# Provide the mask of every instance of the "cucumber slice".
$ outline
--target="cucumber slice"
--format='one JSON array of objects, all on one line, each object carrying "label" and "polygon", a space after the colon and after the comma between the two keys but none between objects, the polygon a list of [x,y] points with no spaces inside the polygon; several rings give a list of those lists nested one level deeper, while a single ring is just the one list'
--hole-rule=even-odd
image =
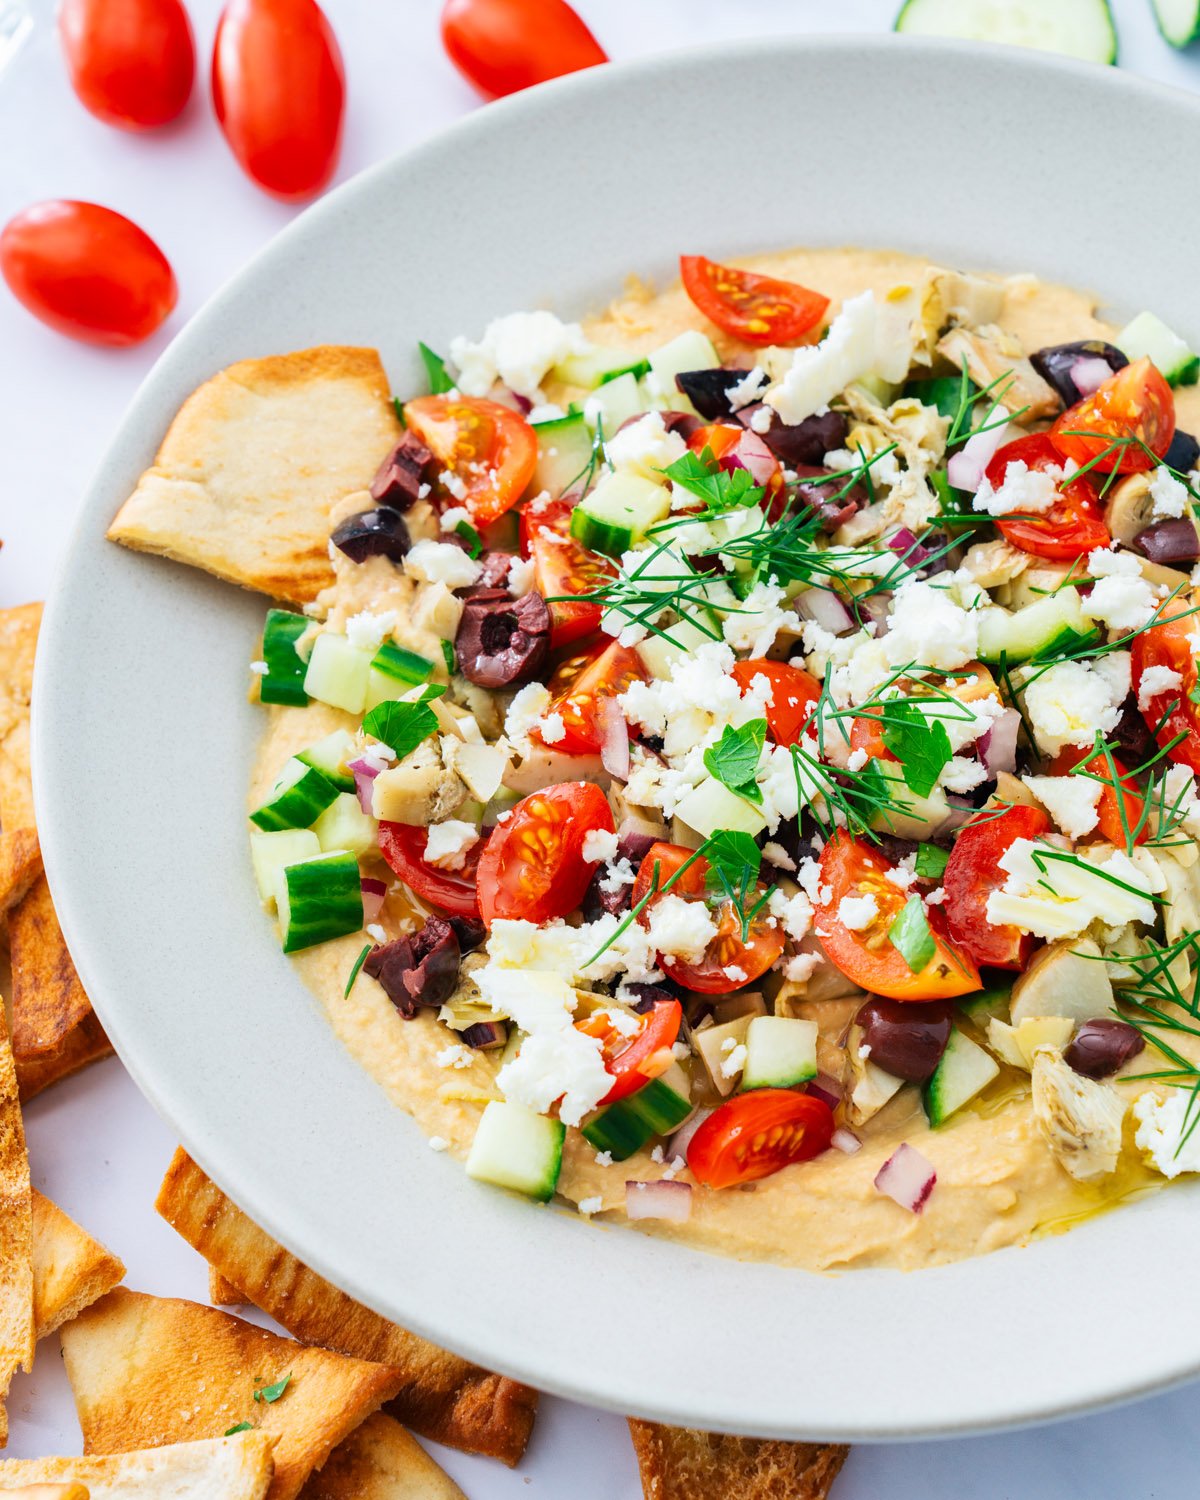
[{"label": "cucumber slice", "polygon": [[675,809],[675,815],[698,834],[707,839],[718,830],[745,832],[753,837],[766,829],[769,822],[760,808],[740,797],[714,778],[709,777],[702,780],[679,800]]},{"label": "cucumber slice", "polygon": [[671,495],[668,487],[631,473],[615,472],[605,476],[587,498],[572,510],[570,526],[571,534],[590,550],[618,558],[645,535],[648,529],[669,516]]},{"label": "cucumber slice", "polygon": [[430,659],[386,639],[372,658],[368,675],[365,706],[368,711],[382,703],[399,699],[412,689],[429,681],[433,674],[434,664]]},{"label": "cucumber slice", "polygon": [[378,822],[362,811],[357,795],[352,792],[341,792],[312,824],[312,831],[316,836],[321,850],[327,852],[348,850],[358,856],[365,854],[376,847],[378,834]]},{"label": "cucumber slice", "polygon": [[1010,1011],[1011,989],[1007,986],[987,989],[971,994],[958,1002],[959,1011],[965,1019],[986,1033],[989,1023],[993,1019],[1007,1019]]},{"label": "cucumber slice", "polygon": [[624,373],[607,382],[591,394],[584,403],[582,413],[588,426],[594,430],[601,431],[605,437],[610,437],[631,417],[642,414],[647,407],[636,379],[629,373]]},{"label": "cucumber slice", "polygon": [[642,1148],[652,1137],[673,1133],[693,1111],[682,1069],[674,1067],[666,1075],[652,1080],[635,1093],[603,1109],[582,1127],[582,1135],[596,1150],[610,1152],[614,1160],[623,1161]]},{"label": "cucumber slice", "polygon": [[323,630],[316,638],[306,671],[304,686],[308,695],[334,707],[356,714],[364,713],[373,653],[353,646],[345,635]]},{"label": "cucumber slice", "polygon": [[1182,49],[1200,37],[1200,0],[1152,0],[1155,17],[1161,34],[1174,47]]},{"label": "cucumber slice", "polygon": [[296,828],[308,828],[339,794],[338,789],[318,770],[293,757],[286,763],[266,801],[249,816],[258,828],[269,831]]},{"label": "cucumber slice", "polygon": [[347,730],[336,730],[324,739],[297,754],[296,759],[318,770],[340,791],[353,791],[355,786],[353,774],[348,770],[348,764],[358,753],[354,736]]},{"label": "cucumber slice", "polygon": [[648,358],[649,368],[646,386],[655,397],[665,399],[668,406],[678,407],[685,398],[677,390],[675,379],[677,374],[697,370],[706,370],[719,366],[721,362],[710,339],[699,330],[687,330],[651,353]]},{"label": "cucumber slice", "polygon": [[259,680],[259,694],[261,703],[305,706],[309,700],[304,688],[306,664],[296,651],[296,641],[312,623],[306,616],[272,608],[267,614],[263,638],[263,658],[268,670]]},{"label": "cucumber slice", "polygon": [[553,1196],[561,1168],[565,1128],[560,1121],[535,1113],[523,1106],[509,1101],[492,1101],[485,1106],[466,1163],[466,1172],[472,1178],[515,1190],[539,1201],[546,1201]]},{"label": "cucumber slice", "polygon": [[999,1067],[993,1057],[959,1030],[954,1028],[940,1062],[924,1088],[923,1102],[931,1126],[939,1126],[977,1094],[999,1074]]},{"label": "cucumber slice", "polygon": [[894,30],[908,34],[952,36],[980,42],[1001,43],[1057,52],[1088,61],[1113,65],[1117,57],[1117,36],[1107,0],[906,0],[894,22]]},{"label": "cucumber slice", "polygon": [[743,1091],[766,1087],[794,1088],[817,1075],[817,1022],[775,1015],[760,1015],[751,1019],[746,1036],[747,1053],[740,1086]]},{"label": "cucumber slice", "polygon": [[567,384],[592,389],[608,383],[626,373],[633,373],[636,379],[650,367],[645,358],[624,347],[596,345],[581,354],[571,354],[553,368],[553,375]]},{"label": "cucumber slice", "polygon": [[1132,361],[1148,356],[1171,386],[1196,384],[1200,374],[1200,357],[1193,353],[1187,344],[1152,312],[1142,311],[1117,335],[1114,343]]},{"label": "cucumber slice", "polygon": [[706,631],[691,620],[684,619],[659,626],[670,639],[660,635],[650,635],[634,648],[646,668],[654,678],[670,681],[674,666],[695,652],[700,645],[711,642],[717,637],[710,631]]},{"label": "cucumber slice", "polygon": [[284,952],[289,953],[359,931],[363,924],[361,881],[357,858],[349,852],[335,852],[300,861],[282,868],[276,883],[276,903]]},{"label": "cucumber slice", "polygon": [[999,662],[1002,657],[1011,665],[1031,660],[1044,659],[1066,650],[1089,644],[1099,639],[1099,633],[1093,622],[1084,617],[1077,588],[1067,587],[1012,612],[994,606],[983,609],[978,616],[979,658],[986,662]]},{"label": "cucumber slice", "polygon": [[552,421],[533,424],[538,446],[538,459],[529,493],[536,495],[546,490],[556,498],[585,474],[593,462],[594,437],[583,414],[578,412]]},{"label": "cucumber slice", "polygon": [[275,907],[277,886],[280,873],[285,867],[320,855],[321,847],[315,833],[310,830],[288,829],[271,832],[255,832],[250,835],[251,857],[257,885],[263,902],[271,909]]}]

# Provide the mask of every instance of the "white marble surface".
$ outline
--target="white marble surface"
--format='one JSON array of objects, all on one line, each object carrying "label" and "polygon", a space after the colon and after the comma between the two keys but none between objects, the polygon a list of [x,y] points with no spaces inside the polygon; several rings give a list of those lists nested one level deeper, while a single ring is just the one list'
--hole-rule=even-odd
[{"label": "white marble surface", "polygon": [[[148,139],[106,130],[83,111],[67,87],[50,21],[51,0],[32,0],[36,26],[0,78],[0,224],[31,200],[55,196],[88,197],[127,212],[159,240],[175,265],[181,287],[180,306],[160,336],[135,351],[98,351],[58,338],[34,322],[0,289],[0,608],[46,595],[79,495],[125,403],[173,332],[221,282],[293,215],[248,184],[225,151],[202,88],[177,126]],[[835,1493],[842,1500],[944,1500],[964,1494],[976,1500],[1170,1500],[1194,1493],[1193,1435],[1200,1410],[1200,1391],[1193,1387],[1122,1410],[1034,1431],[949,1443],[861,1447],[852,1453]],[[131,1287],[204,1299],[207,1281],[202,1263],[152,1212],[153,1197],[175,1142],[113,1058],[49,1092],[31,1105],[26,1118],[35,1182],[127,1260]],[[474,95],[446,62],[437,39],[435,0],[324,0],[345,52],[351,98],[340,179],[422,137],[475,105]],[[456,1453],[438,1453],[472,1500],[635,1500],[640,1491],[626,1430],[619,1418],[546,1398],[527,1458],[516,1473]],[[887,29],[892,0],[577,0],[614,59],[709,39],[774,32]],[[77,1451],[79,1436],[69,1391],[55,1348],[43,1344],[34,1375],[17,1379],[10,1398],[10,1457]],[[1147,0],[1114,0],[1124,66],[1184,87],[1200,88],[1200,53],[1174,55],[1157,36]],[[205,71],[220,0],[189,0]],[[1019,1335],[1023,1318],[1054,1318],[1031,1286],[1024,1308],[997,1309]],[[920,1350],[889,1351],[899,1381],[920,1380]],[[1063,171],[1081,160],[1083,125],[1063,123]],[[1138,1318],[1130,1331],[1115,1324],[1113,1338],[1152,1337],[1153,1318]],[[1153,1270],[1131,1267],[1132,1284],[1146,1288]],[[1127,1288],[1114,1301],[1127,1307]]]}]

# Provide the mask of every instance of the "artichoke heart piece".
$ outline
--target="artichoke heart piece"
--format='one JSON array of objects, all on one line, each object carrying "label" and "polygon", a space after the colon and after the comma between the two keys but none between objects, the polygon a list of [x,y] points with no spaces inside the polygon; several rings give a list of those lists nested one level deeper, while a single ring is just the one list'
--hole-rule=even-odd
[{"label": "artichoke heart piece", "polygon": [[1057,1162],[1078,1182],[1094,1182],[1116,1170],[1122,1147],[1122,1126],[1127,1103],[1110,1085],[1078,1075],[1063,1059],[1061,1053],[1049,1046],[1038,1049],[1032,1061],[1033,1114]]},{"label": "artichoke heart piece", "polygon": [[955,366],[965,368],[977,386],[984,390],[999,382],[993,394],[996,400],[1011,413],[1021,412],[1026,421],[1055,416],[1061,408],[1061,402],[1051,386],[1039,375],[1025,355],[1020,343],[1010,334],[992,324],[978,329],[955,328],[938,341],[937,352]]}]

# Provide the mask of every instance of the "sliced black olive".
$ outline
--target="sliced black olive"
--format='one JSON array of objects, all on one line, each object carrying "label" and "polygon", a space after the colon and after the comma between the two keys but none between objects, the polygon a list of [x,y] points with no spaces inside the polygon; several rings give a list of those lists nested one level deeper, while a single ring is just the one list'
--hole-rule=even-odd
[{"label": "sliced black olive", "polygon": [[870,501],[862,484],[854,483],[847,489],[845,480],[829,478],[829,470],[798,463],[795,467],[799,482],[795,490],[798,500],[820,516],[822,529],[830,533],[835,531]]},{"label": "sliced black olive", "polygon": [[407,431],[381,465],[370,486],[371,499],[403,511],[409,509],[419,498],[422,487],[428,483],[436,465],[433,453],[411,431]]},{"label": "sliced black olive", "polygon": [[455,641],[455,648],[460,672],[479,686],[496,689],[510,686],[535,675],[548,658],[551,625],[549,610],[540,594],[531,592],[518,599],[486,594],[466,600]]},{"label": "sliced black olive", "polygon": [[1114,374],[1129,364],[1127,356],[1113,345],[1101,340],[1085,340],[1041,348],[1030,356],[1031,363],[1056,392],[1068,408],[1083,399],[1083,394],[1074,382],[1074,370],[1081,361],[1102,359]]},{"label": "sliced black olive", "polygon": [[442,1005],[455,990],[458,980],[461,954],[457,937],[449,921],[435,916],[429,918],[420,932],[374,948],[364,963],[364,970],[369,976],[377,979],[403,1019],[412,1019],[421,1006],[434,1007]]},{"label": "sliced black olive", "polygon": [[873,996],[859,1010],[855,1019],[863,1031],[863,1044],[869,1048],[870,1060],[886,1072],[910,1082],[922,1083],[932,1075],[948,1043],[952,1028],[952,1007],[942,1003],[911,1003]]},{"label": "sliced black olive", "polygon": [[743,382],[749,372],[745,370],[716,368],[677,373],[675,379],[677,387],[692,403],[701,417],[711,422],[730,417],[733,413],[728,397],[729,391]]},{"label": "sliced black olive", "polygon": [[1187,517],[1163,519],[1139,532],[1132,542],[1132,547],[1152,562],[1163,565],[1194,562],[1200,558],[1200,537],[1192,520]]},{"label": "sliced black olive", "polygon": [[[776,417],[761,436],[769,449],[780,462],[792,468],[822,464],[825,454],[844,446],[848,430],[847,418],[844,414],[832,410],[805,418],[801,423],[793,425],[781,424]],[[745,411],[739,415],[746,419]]]},{"label": "sliced black olive", "polygon": [[504,1046],[507,1040],[507,1029],[502,1022],[479,1022],[465,1028],[460,1034],[463,1045],[480,1050],[487,1050]]},{"label": "sliced black olive", "polygon": [[1156,744],[1144,717],[1137,705],[1136,697],[1131,692],[1120,706],[1120,717],[1111,737],[1127,763],[1135,766],[1144,764],[1155,753]]},{"label": "sliced black olive", "polygon": [[1162,462],[1178,473],[1186,474],[1195,469],[1200,461],[1200,442],[1190,434],[1177,429],[1174,434],[1171,444],[1163,457]]},{"label": "sliced black olive", "polygon": [[397,562],[401,561],[411,548],[411,541],[409,531],[402,515],[391,506],[381,505],[374,509],[356,513],[342,521],[331,534],[332,543],[356,564],[374,556],[382,556]]},{"label": "sliced black olive", "polygon": [[1084,1022],[1064,1053],[1064,1059],[1076,1072],[1094,1079],[1109,1077],[1144,1049],[1145,1040],[1136,1028],[1118,1019],[1097,1018]]},{"label": "sliced black olive", "polygon": [[679,998],[676,990],[670,986],[669,980],[658,984],[642,983],[626,985],[625,992],[634,998],[633,1009],[640,1014],[651,1010],[656,1004]]}]

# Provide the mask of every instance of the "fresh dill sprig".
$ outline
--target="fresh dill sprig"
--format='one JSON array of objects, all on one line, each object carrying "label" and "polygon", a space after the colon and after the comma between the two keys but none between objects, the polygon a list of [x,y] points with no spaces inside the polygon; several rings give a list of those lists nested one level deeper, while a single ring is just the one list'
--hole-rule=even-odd
[{"label": "fresh dill sprig", "polygon": [[[1084,757],[1068,774],[1097,782],[1111,790],[1128,857],[1132,855],[1144,832],[1153,834],[1146,842],[1151,847],[1173,847],[1169,841],[1191,811],[1190,787],[1185,780],[1174,795],[1168,789],[1169,764],[1164,764],[1174,749],[1188,738],[1187,731],[1181,731],[1145,761],[1131,769],[1119,770],[1115,757],[1116,745],[1098,734],[1092,754]],[[1097,759],[1104,759],[1103,772],[1092,769]],[[1138,810],[1131,816],[1130,803]]]},{"label": "fresh dill sprig", "polygon": [[[1012,413],[1001,407],[1003,397],[1015,382],[1015,372],[1011,369],[1003,372],[984,388],[975,388],[965,365],[961,369],[961,382],[956,408],[950,420],[946,444],[947,451],[965,442],[972,436],[994,430],[1016,420],[1028,410],[1027,405]],[[983,423],[978,427],[972,426],[975,405],[994,396]]]}]

